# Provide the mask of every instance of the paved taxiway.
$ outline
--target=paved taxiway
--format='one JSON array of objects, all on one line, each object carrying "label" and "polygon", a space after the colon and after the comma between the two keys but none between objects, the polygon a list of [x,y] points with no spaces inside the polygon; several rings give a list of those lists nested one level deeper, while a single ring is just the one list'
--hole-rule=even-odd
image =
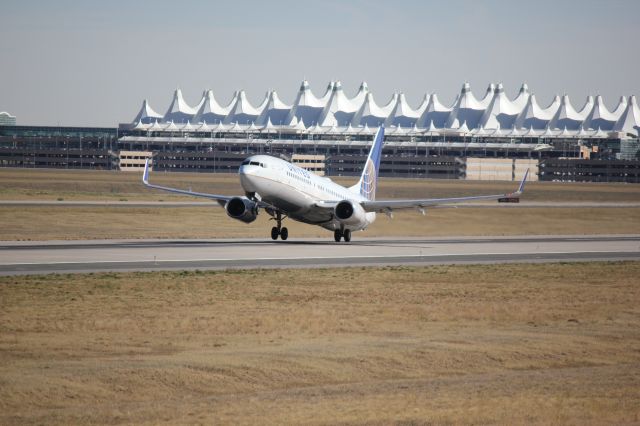
[{"label": "paved taxiway", "polygon": [[335,243],[327,239],[292,239],[284,242],[259,239],[213,240],[134,240],[19,242],[0,242],[0,275],[111,271],[138,271],[184,269],[202,269],[359,266],[448,264],[465,263],[544,262],[640,259],[640,235],[618,236],[592,236],[485,237],[441,238],[363,238],[358,236],[350,243]]}]

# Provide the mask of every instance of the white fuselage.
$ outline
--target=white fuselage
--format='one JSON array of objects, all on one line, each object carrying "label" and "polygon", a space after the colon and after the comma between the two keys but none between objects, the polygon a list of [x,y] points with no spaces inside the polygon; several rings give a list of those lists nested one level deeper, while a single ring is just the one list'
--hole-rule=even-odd
[{"label": "white fuselage", "polygon": [[345,200],[349,200],[358,203],[366,199],[361,195],[337,184],[328,178],[319,176],[281,159],[265,155],[256,155],[246,159],[239,169],[240,181],[243,188],[247,193],[256,193],[262,201],[269,203],[285,213],[292,219],[309,224],[315,224],[330,230],[334,230],[344,228],[352,231],[363,230],[375,220],[375,213],[366,213],[364,220],[355,224],[345,225],[334,217],[332,208],[328,208],[321,203],[335,203]]}]

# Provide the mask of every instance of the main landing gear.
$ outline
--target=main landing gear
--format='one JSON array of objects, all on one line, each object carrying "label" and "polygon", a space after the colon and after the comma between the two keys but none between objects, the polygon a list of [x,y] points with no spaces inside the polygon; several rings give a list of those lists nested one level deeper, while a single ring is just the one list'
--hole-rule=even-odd
[{"label": "main landing gear", "polygon": [[271,237],[273,240],[277,240],[279,235],[283,241],[287,240],[288,236],[288,230],[286,227],[282,227],[282,220],[283,220],[281,212],[275,212],[276,217],[273,219],[277,221],[277,226],[272,227],[271,232]]},{"label": "main landing gear", "polygon": [[334,238],[336,242],[340,242],[343,237],[345,242],[350,242],[351,238],[351,231],[348,229],[340,230],[342,229],[338,229],[334,231]]}]

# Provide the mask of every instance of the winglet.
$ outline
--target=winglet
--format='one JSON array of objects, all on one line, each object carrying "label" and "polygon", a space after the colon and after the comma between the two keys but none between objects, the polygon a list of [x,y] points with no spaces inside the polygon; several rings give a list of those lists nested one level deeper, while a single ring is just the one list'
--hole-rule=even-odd
[{"label": "winglet", "polygon": [[148,185],[149,183],[148,179],[149,177],[149,166],[150,158],[147,158],[145,161],[145,166],[143,175],[142,180],[143,184]]},{"label": "winglet", "polygon": [[519,195],[523,193],[525,184],[528,176],[529,170],[530,169],[527,169],[522,180],[516,193],[515,194]]}]

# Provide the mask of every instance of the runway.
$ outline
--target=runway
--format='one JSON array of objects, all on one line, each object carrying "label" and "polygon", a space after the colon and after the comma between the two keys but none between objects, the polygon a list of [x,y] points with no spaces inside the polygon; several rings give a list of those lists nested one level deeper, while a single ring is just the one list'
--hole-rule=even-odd
[{"label": "runway", "polygon": [[210,240],[111,240],[89,241],[0,242],[0,275],[63,273],[82,273],[108,271],[134,271],[254,268],[305,268],[362,266],[459,264],[523,262],[591,261],[602,260],[640,260],[640,235],[616,236],[583,236],[492,237],[434,238],[357,238],[350,243],[338,243],[325,239],[294,239],[282,242],[259,239]]}]

